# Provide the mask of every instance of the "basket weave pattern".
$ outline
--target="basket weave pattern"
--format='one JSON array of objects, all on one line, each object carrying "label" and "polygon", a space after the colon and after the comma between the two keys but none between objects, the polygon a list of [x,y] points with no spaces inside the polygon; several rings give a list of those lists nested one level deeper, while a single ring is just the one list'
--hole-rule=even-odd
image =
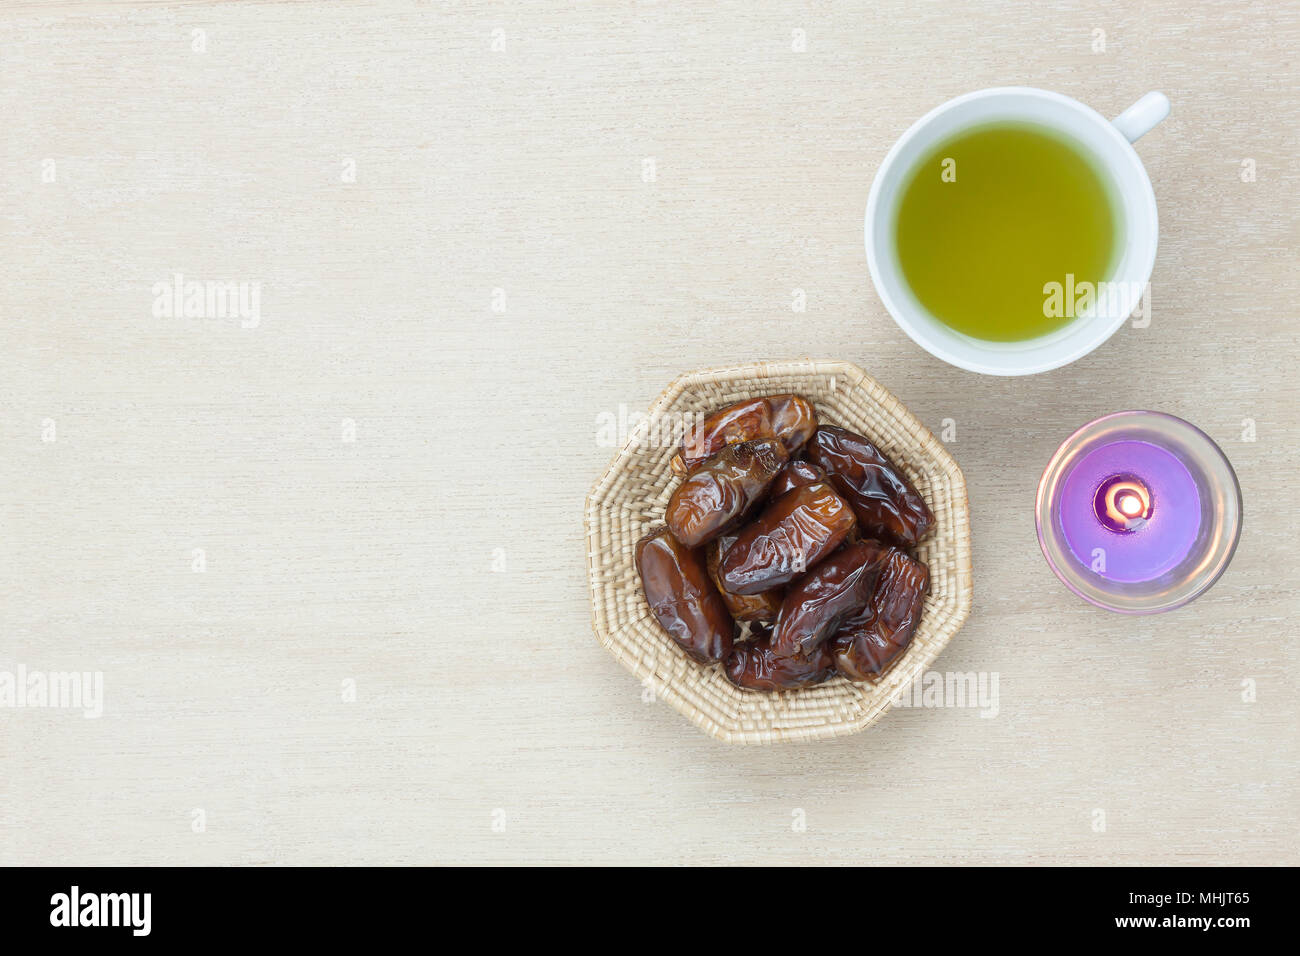
[{"label": "basket weave pattern", "polygon": [[[825,361],[791,361],[708,370],[682,375],[653,403],[646,422],[632,434],[588,496],[585,517],[594,630],[602,645],[656,695],[719,740],[746,744],[830,738],[860,731],[878,719],[906,686],[931,663],[967,618],[973,596],[967,491],[960,469],[932,433],[875,380],[853,364]],[[678,481],[669,466],[677,444],[657,438],[687,414],[705,415],[721,407],[750,397],[793,392],[813,401],[821,422],[841,426],[866,436],[904,471],[934,511],[935,526],[915,552],[931,569],[931,585],[918,628],[905,654],[877,685],[855,684],[837,676],[816,687],[777,693],[744,692],[728,682],[719,667],[696,664],[662,631],[648,609],[634,562],[634,547],[644,534],[662,525],[666,504]]]}]

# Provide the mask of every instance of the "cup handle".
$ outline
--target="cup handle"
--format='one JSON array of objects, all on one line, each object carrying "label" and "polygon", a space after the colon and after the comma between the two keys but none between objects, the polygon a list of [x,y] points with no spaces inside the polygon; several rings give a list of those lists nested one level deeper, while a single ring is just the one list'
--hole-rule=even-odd
[{"label": "cup handle", "polygon": [[1111,122],[1123,134],[1130,143],[1135,142],[1169,115],[1170,109],[1170,101],[1163,93],[1154,91],[1146,94]]}]

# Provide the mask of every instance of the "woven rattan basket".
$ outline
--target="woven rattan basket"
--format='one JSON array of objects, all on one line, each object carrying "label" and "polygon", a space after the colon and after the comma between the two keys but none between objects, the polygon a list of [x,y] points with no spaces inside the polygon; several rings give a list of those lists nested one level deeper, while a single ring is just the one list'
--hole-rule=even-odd
[{"label": "woven rattan basket", "polygon": [[[823,739],[858,732],[877,720],[910,682],[927,668],[967,618],[972,601],[970,533],[967,495],[962,473],[940,442],[892,395],[856,365],[833,361],[793,361],[708,370],[682,375],[663,392],[594,487],[585,505],[593,626],[599,641],[659,699],[671,705],[710,735],[727,742],[750,744]],[[686,420],[742,399],[790,391],[813,401],[821,421],[863,433],[905,471],[932,508],[937,524],[916,551],[931,569],[931,587],[916,634],[905,654],[877,685],[852,683],[838,676],[813,688],[777,693],[743,692],[728,682],[718,667],[694,663],[659,627],[649,612],[634,563],[634,545],[645,533],[662,524],[668,498],[678,481],[669,465]]]}]

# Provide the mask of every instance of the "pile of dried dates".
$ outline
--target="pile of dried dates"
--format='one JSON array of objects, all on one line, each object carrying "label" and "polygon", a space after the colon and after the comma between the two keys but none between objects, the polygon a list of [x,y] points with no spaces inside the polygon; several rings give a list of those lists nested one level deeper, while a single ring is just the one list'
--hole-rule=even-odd
[{"label": "pile of dried dates", "polygon": [[925,501],[902,473],[869,440],[844,428],[819,424],[812,404],[798,395],[785,394],[747,400],[715,412],[687,434],[671,466],[683,479],[666,506],[666,527],[643,538],[636,547],[636,561],[649,607],[659,624],[695,661],[723,664],[726,677],[739,688],[762,691],[788,690],[821,683],[837,673],[853,681],[876,681],[900,657],[912,638],[929,584],[929,568],[907,552],[932,528],[933,516]]}]

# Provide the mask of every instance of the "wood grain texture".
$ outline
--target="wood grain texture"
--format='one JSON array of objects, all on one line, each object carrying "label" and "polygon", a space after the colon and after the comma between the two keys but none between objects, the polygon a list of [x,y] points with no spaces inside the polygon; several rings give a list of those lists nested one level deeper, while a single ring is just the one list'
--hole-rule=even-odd
[{"label": "wood grain texture", "polygon": [[[5,224],[0,363],[0,669],[102,670],[105,714],[95,721],[66,710],[0,709],[0,863],[863,862],[1300,863],[1296,540],[1300,532],[1296,302],[1300,10],[1292,3],[886,3],[672,4],[7,4],[0,8],[0,216]],[[684,369],[802,356],[842,358],[865,367],[947,442],[969,482],[974,540],[976,609],[937,667],[1000,674],[998,716],[967,708],[897,710],[864,734],[811,746],[729,749],[652,702],[591,635],[582,523],[583,498],[614,452],[598,429],[602,413],[638,412]],[[922,112],[961,92],[1004,83],[1054,88],[1113,116],[1151,88],[1170,96],[1173,114],[1138,145],[1158,195],[1162,229],[1149,328],[1129,328],[1069,369],[1015,381],[977,377],[932,360],[896,329],[869,285],[861,217],[872,175],[890,144]],[[1034,541],[1032,498],[1043,464],[1071,429],[1102,413],[1138,406],[1187,417],[1223,444],[1242,481],[1247,520],[1237,559],[1215,589],[1186,611],[1137,621],[1084,606],[1053,579]],[[261,284],[261,322],[155,317],[153,287],[175,275]]]}]

